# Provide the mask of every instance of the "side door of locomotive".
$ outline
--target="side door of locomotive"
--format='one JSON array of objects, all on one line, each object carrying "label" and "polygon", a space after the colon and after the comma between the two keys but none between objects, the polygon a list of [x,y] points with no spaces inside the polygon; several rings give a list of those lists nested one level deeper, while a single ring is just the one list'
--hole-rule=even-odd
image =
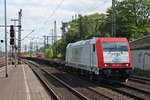
[{"label": "side door of locomotive", "polygon": [[91,44],[90,49],[90,66],[92,71],[94,66],[94,62],[95,58],[94,60],[95,50],[95,44]]}]

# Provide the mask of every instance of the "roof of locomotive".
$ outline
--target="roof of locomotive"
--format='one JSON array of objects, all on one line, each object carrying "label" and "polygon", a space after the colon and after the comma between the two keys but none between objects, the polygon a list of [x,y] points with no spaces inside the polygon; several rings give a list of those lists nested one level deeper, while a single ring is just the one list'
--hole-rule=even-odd
[{"label": "roof of locomotive", "polygon": [[127,39],[126,38],[122,38],[118,37],[120,38],[100,38],[99,37],[100,41],[106,41],[115,42],[119,41],[117,42],[127,42]]},{"label": "roof of locomotive", "polygon": [[120,41],[120,42],[124,41],[127,42],[127,39],[125,38],[112,38],[98,37],[94,37],[91,39],[78,41],[73,43],[69,43],[67,47],[67,48],[71,46],[85,45],[90,44],[95,44],[97,40],[104,41],[108,41],[115,42]]},{"label": "roof of locomotive", "polygon": [[97,38],[93,38],[91,39],[78,41],[73,43],[69,43],[67,47],[74,46],[83,45],[90,44],[94,44],[96,42]]}]

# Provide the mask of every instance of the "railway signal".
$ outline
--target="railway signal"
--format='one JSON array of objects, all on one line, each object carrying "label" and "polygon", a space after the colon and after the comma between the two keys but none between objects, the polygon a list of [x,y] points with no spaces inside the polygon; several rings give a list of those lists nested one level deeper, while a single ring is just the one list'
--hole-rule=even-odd
[{"label": "railway signal", "polygon": [[11,38],[10,41],[10,45],[14,45],[14,38]]},{"label": "railway signal", "polygon": [[10,25],[10,45],[14,45],[14,35],[15,37],[14,33],[15,35],[14,26],[13,25]]},{"label": "railway signal", "polygon": [[10,37],[14,37],[14,26],[12,25],[10,25]]}]

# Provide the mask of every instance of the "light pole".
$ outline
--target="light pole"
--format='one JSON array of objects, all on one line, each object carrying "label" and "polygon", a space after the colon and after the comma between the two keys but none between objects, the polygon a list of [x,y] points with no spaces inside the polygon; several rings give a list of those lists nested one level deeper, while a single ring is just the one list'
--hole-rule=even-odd
[{"label": "light pole", "polygon": [[5,59],[6,73],[6,77],[8,77],[7,71],[8,63],[8,59],[7,46],[7,22],[6,17],[7,19],[6,12],[6,0],[4,2],[4,7],[5,21]]},{"label": "light pole", "polygon": [[115,9],[116,0],[112,0],[112,26],[111,33],[112,37],[116,37],[116,7]]},{"label": "light pole", "polygon": [[21,64],[21,60],[20,56],[21,52],[21,28],[22,28],[21,24],[22,10],[21,8],[18,15],[19,19],[18,24],[19,27],[18,28],[18,64]]}]

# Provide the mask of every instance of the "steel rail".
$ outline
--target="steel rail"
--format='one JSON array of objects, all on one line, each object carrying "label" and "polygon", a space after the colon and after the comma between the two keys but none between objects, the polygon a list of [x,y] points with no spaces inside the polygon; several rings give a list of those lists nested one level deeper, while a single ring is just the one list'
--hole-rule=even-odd
[{"label": "steel rail", "polygon": [[130,78],[128,79],[131,81],[138,82],[139,83],[146,84],[150,85],[150,78],[143,77],[134,75]]},{"label": "steel rail", "polygon": [[[132,86],[127,85],[124,83],[116,82],[109,80],[108,81],[106,80],[102,82],[105,82],[103,83],[98,83],[96,84],[103,85],[105,87],[106,87],[118,92],[130,97],[133,98],[140,100],[145,100],[145,98],[145,97],[148,97],[150,96],[150,92],[148,91],[142,90]],[[117,88],[116,86],[112,86],[113,83],[115,85],[117,85]],[[135,95],[137,94],[141,93],[140,94],[142,95]],[[134,93],[131,93],[131,90],[133,92],[134,90]],[[108,84],[111,83],[112,83],[112,84]],[[144,97],[141,96],[146,96]],[[126,91],[127,90],[129,91]]]},{"label": "steel rail", "polygon": [[[31,64],[30,62],[25,62],[31,68],[40,81],[44,86],[46,88],[47,92],[53,97],[54,100],[62,100],[57,96],[57,94],[52,90],[51,87],[50,88],[46,81],[31,67],[31,65],[30,65]],[[30,63],[30,64],[29,64]],[[35,65],[34,66],[35,66]]]},{"label": "steel rail", "polygon": [[[101,93],[90,87],[86,86],[84,87],[91,91],[104,97],[110,99],[108,100],[113,100],[115,99],[111,97],[106,94]],[[36,64],[35,62],[34,64]],[[37,65],[38,67],[38,64]]]},{"label": "steel rail", "polygon": [[134,75],[131,77],[139,79],[146,81],[150,81],[150,78],[139,76]]},{"label": "steel rail", "polygon": [[115,99],[106,95],[108,94],[105,95],[101,93],[100,93],[93,89],[89,87],[87,87],[88,89],[92,91],[105,97],[111,100],[113,100]]},{"label": "steel rail", "polygon": [[150,96],[150,92],[148,91],[143,90],[138,88],[132,87],[134,86],[127,85],[123,83],[117,83],[117,84],[122,86],[123,87],[131,89],[142,93],[146,94]]},{"label": "steel rail", "polygon": [[139,97],[141,96],[134,95],[132,94],[119,89],[109,85],[98,83],[97,82],[98,85],[103,86],[107,88],[122,94],[132,98],[134,98],[138,100],[144,100],[146,99]]},{"label": "steel rail", "polygon": [[[95,83],[101,86],[103,86],[117,92],[125,95],[129,97],[134,98],[140,100],[145,100],[145,98],[140,96],[141,95],[138,95],[130,93],[130,91],[125,91],[118,88],[114,87],[110,85],[107,85],[110,83],[106,84],[105,84],[94,82]],[[143,90],[135,89],[131,88],[133,89],[130,88],[132,87],[128,87],[129,90],[130,89],[132,91],[134,91],[138,93],[138,94],[142,92],[142,94],[143,92],[146,97],[145,93],[146,94],[150,95],[148,94],[150,93],[146,91],[146,92],[141,91]],[[121,87],[126,89],[128,88],[124,88],[128,86],[123,86],[122,84],[123,87]]]},{"label": "steel rail", "polygon": [[129,78],[130,81],[138,82],[139,83],[146,84],[150,85],[150,81],[147,81],[135,78]]},{"label": "steel rail", "polygon": [[90,87],[87,86],[89,85],[84,85],[84,89],[85,88],[97,94],[109,99],[109,100],[113,100],[115,99],[111,97],[106,94],[101,93]]},{"label": "steel rail", "polygon": [[42,68],[41,68],[36,64],[32,62],[28,62],[31,63],[46,73],[52,77],[56,80],[63,85],[69,90],[82,100],[89,100],[86,96],[82,95],[82,94],[71,87],[67,84],[56,77],[50,73],[46,70]]}]

